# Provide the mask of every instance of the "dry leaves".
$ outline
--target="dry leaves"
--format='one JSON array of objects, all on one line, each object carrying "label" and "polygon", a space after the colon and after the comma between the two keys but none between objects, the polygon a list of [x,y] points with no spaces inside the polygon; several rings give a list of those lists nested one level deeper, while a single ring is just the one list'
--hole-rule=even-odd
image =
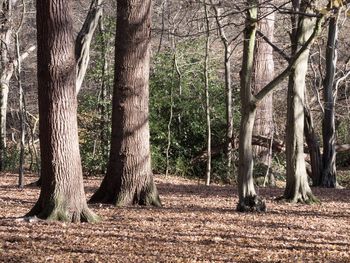
[{"label": "dry leaves", "polygon": [[[178,178],[170,178],[156,177],[164,208],[153,208],[137,207],[117,208],[110,206],[95,205],[91,207],[104,219],[100,224],[74,224],[39,222],[25,222],[14,219],[23,215],[33,206],[39,193],[39,189],[29,188],[22,190],[16,188],[16,175],[4,174],[0,179],[0,261],[5,262],[350,262],[350,189],[314,189],[314,193],[323,201],[322,205],[313,206],[276,203],[273,198],[282,195],[283,189],[260,189],[260,194],[267,200],[268,212],[264,214],[241,214],[234,211],[237,200],[236,187],[214,185],[206,187],[194,181]],[[100,178],[90,178],[85,180],[87,194],[90,196],[100,183]],[[36,179],[29,176],[28,181],[32,182]]]}]

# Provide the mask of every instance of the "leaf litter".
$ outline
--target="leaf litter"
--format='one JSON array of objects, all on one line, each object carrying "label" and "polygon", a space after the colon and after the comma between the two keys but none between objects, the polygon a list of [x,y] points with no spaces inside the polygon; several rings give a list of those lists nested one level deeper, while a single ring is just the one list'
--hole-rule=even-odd
[{"label": "leaf litter", "polygon": [[[77,224],[54,222],[48,222],[41,220],[17,220],[33,206],[39,195],[39,188],[27,187],[22,190],[17,188],[17,176],[12,174],[2,174],[0,180],[0,262],[7,262],[350,262],[350,189],[329,189],[313,188],[314,193],[322,200],[322,205],[312,205],[292,204],[273,201],[283,194],[283,189],[273,188],[260,188],[259,193],[267,202],[268,211],[264,213],[239,213],[235,211],[237,200],[237,191],[235,186],[212,185],[208,187],[199,185],[197,181],[176,177],[155,176],[155,180],[163,203],[163,208],[141,207],[128,207],[118,208],[108,205],[89,205],[103,220],[96,224]],[[87,197],[91,196],[101,182],[101,177],[88,177],[84,179]],[[38,179],[33,176],[27,176],[28,184]]]}]

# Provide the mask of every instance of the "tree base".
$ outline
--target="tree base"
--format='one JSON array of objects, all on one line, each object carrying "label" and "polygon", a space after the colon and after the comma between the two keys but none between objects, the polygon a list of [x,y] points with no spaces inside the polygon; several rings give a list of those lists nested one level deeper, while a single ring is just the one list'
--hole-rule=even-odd
[{"label": "tree base", "polygon": [[130,196],[131,195],[121,195],[123,194],[116,195],[112,195],[109,193],[102,191],[99,189],[91,198],[88,202],[93,204],[96,203],[111,204],[117,206],[139,205],[143,206],[147,206],[162,207],[162,205],[159,197],[158,192],[144,194],[138,195],[134,195],[134,197],[131,201]]},{"label": "tree base", "polygon": [[80,211],[71,211],[67,208],[62,206],[58,206],[51,208],[48,206],[40,210],[38,203],[37,203],[28,214],[25,215],[25,218],[38,218],[44,220],[53,221],[68,222],[77,223],[81,222],[96,223],[102,219],[98,216],[91,210],[86,206]]},{"label": "tree base", "polygon": [[237,206],[236,210],[239,212],[266,212],[266,205],[264,201],[259,197],[256,195],[254,196],[248,196],[246,197],[237,204]]},{"label": "tree base", "polygon": [[291,198],[291,197],[282,196],[276,199],[276,201],[284,201],[290,203],[298,203],[311,205],[314,204],[321,204],[321,201],[315,196],[311,193],[307,193],[306,195],[300,195],[299,197],[295,197]]}]

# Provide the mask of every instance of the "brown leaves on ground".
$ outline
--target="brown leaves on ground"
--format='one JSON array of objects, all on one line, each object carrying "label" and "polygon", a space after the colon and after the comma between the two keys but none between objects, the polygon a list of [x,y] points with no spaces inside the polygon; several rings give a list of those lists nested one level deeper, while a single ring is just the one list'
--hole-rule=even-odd
[{"label": "brown leaves on ground", "polygon": [[[159,208],[133,207],[119,208],[98,205],[90,206],[104,219],[99,224],[68,224],[53,222],[25,222],[14,219],[25,214],[34,204],[40,191],[35,188],[17,189],[15,176],[7,174],[0,177],[0,258],[1,262],[350,262],[350,189],[313,189],[315,194],[322,200],[322,204],[310,206],[275,202],[274,198],[282,195],[283,189],[260,189],[259,194],[267,200],[268,212],[263,214],[244,214],[236,212],[237,195],[235,187],[214,185],[207,187],[186,179],[157,177],[156,181],[165,207]],[[85,180],[87,194],[90,196],[100,183],[100,178],[90,178]],[[32,182],[36,178],[30,177],[28,181]]]}]

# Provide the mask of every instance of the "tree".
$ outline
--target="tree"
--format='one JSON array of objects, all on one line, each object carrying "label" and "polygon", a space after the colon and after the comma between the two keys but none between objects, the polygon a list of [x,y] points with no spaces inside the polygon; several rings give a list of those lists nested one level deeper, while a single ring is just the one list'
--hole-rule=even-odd
[{"label": "tree", "polygon": [[[334,15],[330,17],[328,29],[328,38],[326,50],[326,73],[324,81],[324,113],[322,126],[323,146],[324,147],[322,165],[323,163],[323,169],[321,174],[322,178],[320,182],[322,186],[329,187],[337,187],[336,172],[336,152],[335,148],[336,144],[335,112],[334,106],[335,100],[333,95],[333,91],[337,61],[337,50],[338,26],[339,8],[334,7]],[[333,1],[330,1],[329,6],[331,6]]]},{"label": "tree", "polygon": [[1,79],[0,83],[1,101],[1,118],[0,125],[1,123],[0,142],[0,170],[2,171],[4,167],[4,159],[6,150],[6,123],[7,105],[9,89],[10,82],[14,69],[12,64],[10,63],[9,50],[11,40],[12,28],[12,3],[10,0],[1,1],[0,22],[0,65]]},{"label": "tree", "polygon": [[317,34],[320,23],[320,18],[316,27],[310,27],[313,32],[306,41],[304,41],[302,46],[294,55],[290,60],[288,67],[267,84],[255,95],[252,94],[251,83],[253,68],[253,60],[256,37],[258,4],[256,0],[248,0],[247,3],[248,4],[244,40],[242,69],[240,73],[241,81],[241,87],[240,91],[241,101],[241,118],[239,144],[239,160],[238,183],[239,203],[238,201],[237,210],[242,212],[247,211],[265,211],[266,207],[264,202],[258,196],[255,190],[253,176],[253,165],[252,138],[253,128],[257,105],[290,74],[294,71],[302,57],[308,49],[313,40]]},{"label": "tree", "polygon": [[75,44],[75,52],[77,63],[77,69],[76,90],[76,94],[78,94],[81,88],[86,72],[89,63],[90,55],[90,48],[92,39],[95,31],[99,23],[100,18],[102,17],[102,13],[103,9],[102,6],[103,0],[92,0],[90,6],[89,10],[83,25],[76,39]]},{"label": "tree", "polygon": [[[261,37],[257,38],[254,59],[254,70],[252,88],[255,94],[269,82],[274,78],[274,71],[273,48]],[[254,135],[258,135],[271,138],[273,133],[273,97],[270,93],[258,106],[256,112],[256,117],[254,125]],[[258,22],[258,31],[270,40],[268,41],[274,42],[274,30],[275,14],[271,8],[259,8],[265,11],[260,14],[261,17]],[[269,152],[266,148],[255,146],[254,149],[255,156],[264,164],[268,165],[269,161]],[[262,5],[263,0],[258,2]]]},{"label": "tree", "polygon": [[[287,175],[287,180],[284,194],[284,198],[292,202],[312,202],[317,200],[313,195],[308,183],[304,154],[304,109],[305,101],[304,97],[305,93],[305,81],[308,65],[309,49],[305,49],[301,54],[292,70],[288,84],[287,107],[286,149]],[[297,53],[299,49],[299,45],[304,45],[310,37],[314,34],[316,29],[320,26],[320,18],[315,15],[308,16],[303,14],[307,13],[312,14],[315,1],[301,0],[303,1],[293,1],[293,10],[297,13],[301,14],[292,16],[292,25],[293,25],[291,37],[292,45],[292,55]]]},{"label": "tree", "polygon": [[115,79],[113,95],[112,126],[112,133],[110,155],[106,174],[99,189],[91,198],[90,202],[111,203],[118,206],[134,204],[160,206],[161,204],[157,190],[153,180],[150,155],[149,114],[149,72],[150,50],[151,6],[151,0],[119,0],[117,6],[117,20],[115,56]]},{"label": "tree", "polygon": [[232,163],[232,153],[233,145],[232,141],[233,133],[233,106],[232,108],[233,101],[233,97],[232,95],[233,91],[231,83],[232,83],[231,76],[231,64],[230,60],[231,54],[231,48],[230,43],[225,33],[224,26],[221,20],[220,10],[217,6],[213,4],[213,0],[211,0],[215,14],[215,18],[218,28],[221,41],[224,47],[224,57],[225,79],[225,92],[226,98],[225,96],[226,119],[226,134],[225,147],[225,151],[227,162],[227,177],[230,178],[232,167],[231,169]]},{"label": "tree", "polygon": [[210,41],[210,24],[207,4],[205,1],[204,4],[205,21],[206,27],[206,45],[205,49],[204,70],[205,103],[206,120],[207,128],[207,149],[208,155],[207,155],[206,178],[206,185],[208,186],[210,185],[211,177],[211,146],[212,148],[211,141],[211,113],[210,104],[209,81],[209,63]]},{"label": "tree", "polygon": [[76,67],[73,22],[70,12],[71,1],[67,0],[48,1],[42,0],[36,0],[37,15],[38,69],[38,96],[39,100],[41,168],[42,185],[40,195],[38,200],[27,216],[36,216],[43,219],[76,222],[84,221],[94,222],[99,219],[87,206],[83,183],[82,170],[79,149],[77,118],[77,100],[75,92],[76,72]]},{"label": "tree", "polygon": [[256,26],[258,8],[256,0],[247,0],[248,7],[247,10],[246,25],[244,33],[244,40],[242,68],[240,75],[241,79],[241,88],[240,92],[241,100],[241,116],[239,150],[239,159],[238,182],[239,202],[237,206],[237,211],[244,211],[251,210],[264,211],[266,208],[265,204],[258,198],[255,190],[253,176],[252,134],[256,111],[256,105],[253,101],[253,95],[251,91],[251,85],[253,65],[254,50],[255,46],[257,24]]}]

